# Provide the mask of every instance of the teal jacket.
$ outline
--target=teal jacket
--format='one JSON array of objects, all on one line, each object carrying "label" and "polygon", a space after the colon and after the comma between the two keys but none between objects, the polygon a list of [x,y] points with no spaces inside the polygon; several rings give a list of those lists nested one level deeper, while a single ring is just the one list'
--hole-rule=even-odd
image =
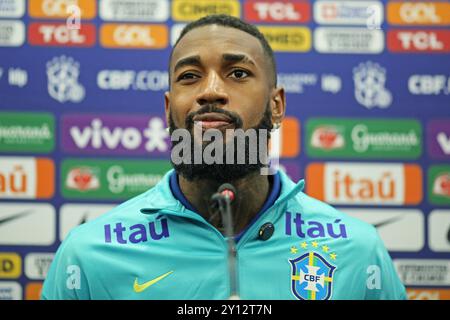
[{"label": "teal jacket", "polygon": [[[175,196],[170,181],[176,173],[171,169],[154,188],[124,203],[107,213],[74,229],[59,247],[43,286],[41,299],[227,299],[230,293],[230,286],[227,261],[227,242],[225,237],[199,214],[189,209]],[[237,270],[239,292],[241,299],[290,299],[313,300],[338,299],[406,299],[405,288],[397,276],[390,257],[374,227],[338,211],[332,207],[303,193],[304,180],[296,184],[280,171],[274,178],[280,185],[279,192],[268,208],[264,209],[237,239]],[[261,226],[268,222],[273,224],[275,233],[268,239],[263,241],[258,235]]]}]

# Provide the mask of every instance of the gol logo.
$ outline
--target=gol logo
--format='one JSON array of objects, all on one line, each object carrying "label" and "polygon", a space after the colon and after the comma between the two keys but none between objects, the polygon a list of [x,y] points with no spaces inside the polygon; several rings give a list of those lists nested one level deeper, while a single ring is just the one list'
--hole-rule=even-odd
[{"label": "gol logo", "polygon": [[424,289],[412,288],[408,288],[407,291],[408,300],[450,300],[450,290],[448,289]]},{"label": "gol logo", "polygon": [[12,157],[0,157],[0,198],[23,198],[30,199],[51,198],[54,193],[54,188],[55,170],[53,160],[44,158]]},{"label": "gol logo", "polygon": [[67,18],[73,15],[73,12],[70,10],[72,6],[76,6],[80,11],[80,19],[93,19],[96,15],[96,1],[88,0],[29,0],[29,15],[34,18],[49,18],[62,19]]},{"label": "gol logo", "polygon": [[43,284],[41,283],[43,282],[31,282],[27,284],[25,291],[25,299],[28,300],[40,300],[41,293]]},{"label": "gol logo", "polygon": [[421,202],[423,196],[422,189],[422,172],[419,165],[394,163],[351,163],[331,162],[329,163],[315,163],[311,164],[307,167],[306,178],[307,183],[306,188],[308,194],[320,200],[335,204],[411,205],[415,205]]},{"label": "gol logo", "polygon": [[389,23],[399,25],[450,25],[450,3],[440,2],[390,2],[387,6],[387,19]]},{"label": "gol logo", "polygon": [[20,256],[16,253],[8,253],[0,252],[0,279],[16,279],[20,277],[21,273],[22,265],[22,261]]},{"label": "gol logo", "polygon": [[166,25],[127,24],[103,24],[100,31],[101,37],[101,45],[108,48],[132,48],[137,49],[141,48],[146,49],[160,49],[168,47],[168,29]]}]

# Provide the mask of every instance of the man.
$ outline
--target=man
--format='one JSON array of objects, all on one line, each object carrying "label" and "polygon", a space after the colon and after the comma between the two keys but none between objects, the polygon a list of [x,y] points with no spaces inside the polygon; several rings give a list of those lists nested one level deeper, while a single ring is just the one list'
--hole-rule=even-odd
[{"label": "man", "polygon": [[[237,160],[237,153],[243,149],[246,157],[253,154],[250,150],[253,145],[267,154],[267,140],[271,129],[278,128],[285,114],[285,95],[283,89],[276,86],[276,68],[271,48],[256,28],[236,18],[220,15],[205,17],[186,26],[173,49],[170,60],[170,91],[165,94],[165,110],[174,144],[173,151],[182,146],[190,149],[172,153],[174,168],[154,188],[128,201],[106,214],[73,230],[59,248],[44,285],[42,299],[227,299],[232,293],[244,299],[291,299],[314,300],[337,299],[406,299],[405,289],[397,277],[390,258],[374,228],[303,194],[304,180],[295,185],[282,171],[272,175],[261,174],[268,163],[260,159],[255,163],[221,163],[217,161],[211,164],[189,162],[196,146],[205,152],[209,145],[198,137],[211,131],[225,135],[214,142],[232,151],[232,160]],[[232,184],[236,190],[231,205],[234,237],[226,238],[222,216],[210,200],[224,182]],[[242,148],[229,148],[238,138],[229,134],[230,129],[255,130],[263,133],[256,142],[247,140]],[[187,130],[193,139],[185,143],[172,136],[179,130]],[[230,276],[229,259],[234,265],[236,274]],[[216,159],[227,159],[216,149]]]}]

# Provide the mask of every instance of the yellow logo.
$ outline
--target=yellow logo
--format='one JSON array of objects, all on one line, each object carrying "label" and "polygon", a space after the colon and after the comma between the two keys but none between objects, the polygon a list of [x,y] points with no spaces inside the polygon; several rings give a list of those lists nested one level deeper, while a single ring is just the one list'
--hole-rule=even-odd
[{"label": "yellow logo", "polygon": [[22,272],[22,260],[20,256],[16,253],[8,253],[0,252],[0,279],[16,279],[20,277]]},{"label": "yellow logo", "polygon": [[259,31],[263,34],[271,46],[274,51],[301,52],[305,52],[310,51],[312,43],[311,36],[311,32],[309,28],[305,27],[294,27],[274,26],[258,26]]},{"label": "yellow logo", "polygon": [[216,1],[208,0],[174,0],[172,4],[172,19],[176,21],[191,21],[196,20],[207,15],[216,14],[225,14],[230,15],[236,17],[240,17],[240,2],[236,0],[214,0]]},{"label": "yellow logo", "polygon": [[170,271],[154,279],[149,281],[142,284],[138,284],[138,282],[137,277],[134,282],[133,288],[136,293],[139,293],[145,290],[149,287],[158,282],[172,273],[174,272],[172,271]]}]

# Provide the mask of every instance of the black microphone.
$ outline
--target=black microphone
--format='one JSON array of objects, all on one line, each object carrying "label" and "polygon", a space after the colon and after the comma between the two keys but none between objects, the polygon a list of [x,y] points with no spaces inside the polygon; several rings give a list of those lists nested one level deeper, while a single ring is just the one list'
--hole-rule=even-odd
[{"label": "black microphone", "polygon": [[220,186],[215,194],[211,198],[211,204],[213,208],[220,211],[223,224],[228,245],[228,266],[230,281],[230,300],[239,300],[238,285],[236,262],[236,245],[234,237],[235,234],[234,229],[233,218],[231,210],[231,204],[237,197],[236,189],[230,183],[225,183]]}]

